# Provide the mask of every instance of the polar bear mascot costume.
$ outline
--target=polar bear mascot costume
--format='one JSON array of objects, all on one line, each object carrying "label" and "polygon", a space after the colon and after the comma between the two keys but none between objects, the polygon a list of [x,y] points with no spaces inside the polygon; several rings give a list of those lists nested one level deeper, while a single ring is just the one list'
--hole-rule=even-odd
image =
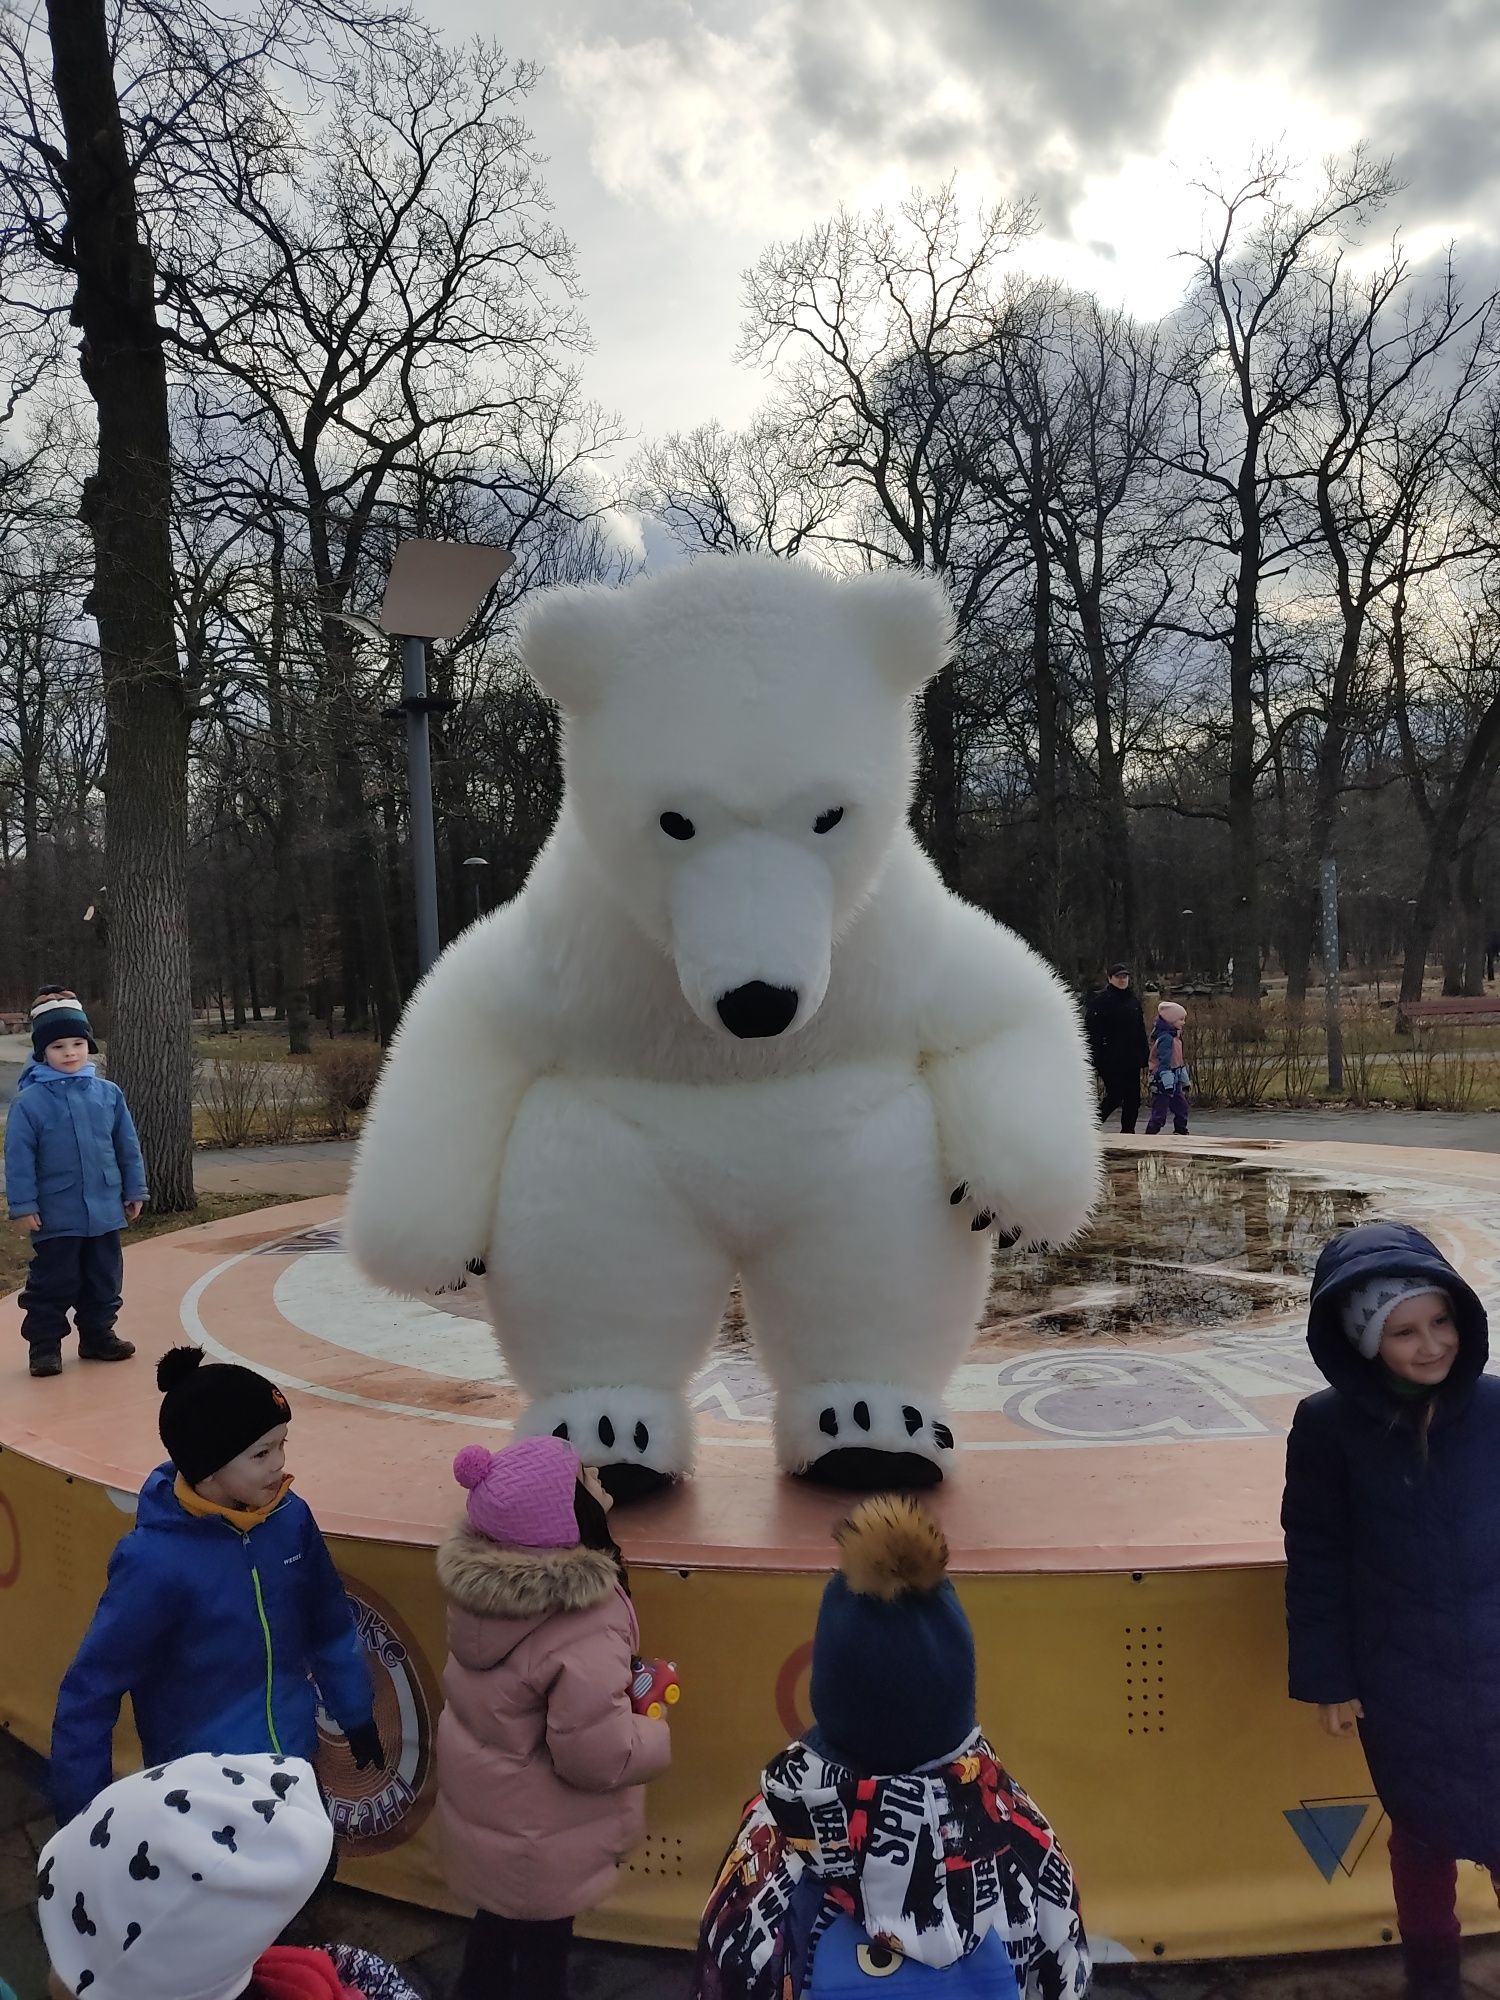
[{"label": "polar bear mascot costume", "polygon": [[711,558],[627,587],[560,590],[539,601],[523,632],[527,667],[564,715],[566,797],[521,894],[456,939],[413,997],[393,1044],[357,1153],[347,1223],[348,1248],[372,1280],[411,1297],[435,1294],[483,1267],[499,1344],[528,1405],[520,1429],[565,1436],[619,1498],[634,1498],[687,1474],[694,1455],[686,1386],[705,1357],[736,1274],[776,1403],[776,1455],[783,1470],[852,1489],[937,1483],[954,1445],[943,1393],[981,1314],[996,1229],[1039,1243],[1070,1239],[1089,1217],[1099,1172],[1095,1098],[1072,999],[1020,938],[948,892],[907,826],[914,767],[910,698],[943,666],[952,635],[943,597],[931,581],[893,570],[846,579],[764,557]]}]

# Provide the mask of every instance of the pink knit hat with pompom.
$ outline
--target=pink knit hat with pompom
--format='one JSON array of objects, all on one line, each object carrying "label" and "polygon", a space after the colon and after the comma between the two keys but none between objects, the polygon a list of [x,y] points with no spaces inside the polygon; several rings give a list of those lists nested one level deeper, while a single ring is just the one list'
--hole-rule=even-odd
[{"label": "pink knit hat with pompom", "polygon": [[468,1490],[467,1519],[472,1530],[498,1544],[525,1549],[546,1549],[576,1546],[580,1540],[575,1509],[575,1491],[580,1475],[580,1461],[570,1445],[558,1437],[546,1435],[522,1437],[493,1455],[481,1445],[466,1446],[456,1456],[453,1466],[455,1480]]}]

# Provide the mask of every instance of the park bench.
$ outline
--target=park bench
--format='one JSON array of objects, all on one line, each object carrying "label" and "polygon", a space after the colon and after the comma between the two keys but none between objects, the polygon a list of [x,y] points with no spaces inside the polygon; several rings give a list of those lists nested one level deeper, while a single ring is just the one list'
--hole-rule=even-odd
[{"label": "park bench", "polygon": [[1409,1032],[1417,1027],[1451,1024],[1467,1026],[1500,1025],[1500,995],[1452,996],[1398,1004],[1396,1022],[1397,1032]]}]

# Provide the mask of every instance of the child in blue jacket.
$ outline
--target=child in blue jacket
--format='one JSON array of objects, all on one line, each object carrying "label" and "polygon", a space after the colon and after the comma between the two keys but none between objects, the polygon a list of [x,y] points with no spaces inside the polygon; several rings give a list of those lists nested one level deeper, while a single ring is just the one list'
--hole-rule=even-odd
[{"label": "child in blue jacket", "polygon": [[[1390,1820],[1390,1862],[1410,2000],[1459,2000],[1462,1991],[1455,1863],[1476,1861],[1500,1878],[1500,1381],[1485,1372],[1489,1331],[1482,1301],[1430,1241],[1410,1226],[1382,1221],[1343,1231],[1323,1248],[1313,1277],[1308,1348],[1331,1387],[1301,1402],[1289,1436],[1282,1519],[1286,1538],[1290,1694],[1318,1708],[1322,1727],[1334,1737],[1360,1736],[1375,1791]],[[1349,1791],[1364,1789],[1351,1771]]]},{"label": "child in blue jacket", "polygon": [[370,1675],[347,1596],[310,1509],[290,1493],[283,1455],[291,1410],[279,1388],[242,1365],[204,1364],[200,1348],[170,1349],[158,1366],[160,1433],[171,1462],[151,1473],[140,1495],[135,1529],[118,1544],[110,1560],[107,1589],[59,1692],[52,1734],[50,1783],[59,1824],[83,1810],[112,1780],[111,1740],[122,1696],[129,1692],[146,1762],[154,1766],[196,1751],[315,1758],[318,1698],[345,1732],[358,1769],[381,1762]]},{"label": "child in blue jacket", "polygon": [[82,1359],[116,1362],[131,1357],[135,1347],[115,1334],[123,1272],[120,1232],[138,1217],[148,1195],[141,1150],[124,1096],[117,1085],[98,1076],[91,1056],[98,1052],[90,1025],[75,996],[64,993],[39,1002],[32,1012],[34,1061],[5,1121],[5,1172],[10,1217],[32,1236],[32,1261],[20,1299],[32,1377],[51,1377],[61,1373],[61,1344],[74,1313]]}]

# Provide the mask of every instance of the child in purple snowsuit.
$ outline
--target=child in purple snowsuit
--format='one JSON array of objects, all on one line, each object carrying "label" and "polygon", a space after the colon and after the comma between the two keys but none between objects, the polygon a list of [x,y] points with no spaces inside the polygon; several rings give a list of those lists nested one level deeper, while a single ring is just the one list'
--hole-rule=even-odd
[{"label": "child in purple snowsuit", "polygon": [[1160,1133],[1170,1110],[1175,1134],[1188,1134],[1190,1074],[1184,1058],[1182,1032],[1187,1016],[1186,1010],[1179,1002],[1161,1001],[1150,1031],[1149,1079],[1150,1109],[1146,1134]]}]

